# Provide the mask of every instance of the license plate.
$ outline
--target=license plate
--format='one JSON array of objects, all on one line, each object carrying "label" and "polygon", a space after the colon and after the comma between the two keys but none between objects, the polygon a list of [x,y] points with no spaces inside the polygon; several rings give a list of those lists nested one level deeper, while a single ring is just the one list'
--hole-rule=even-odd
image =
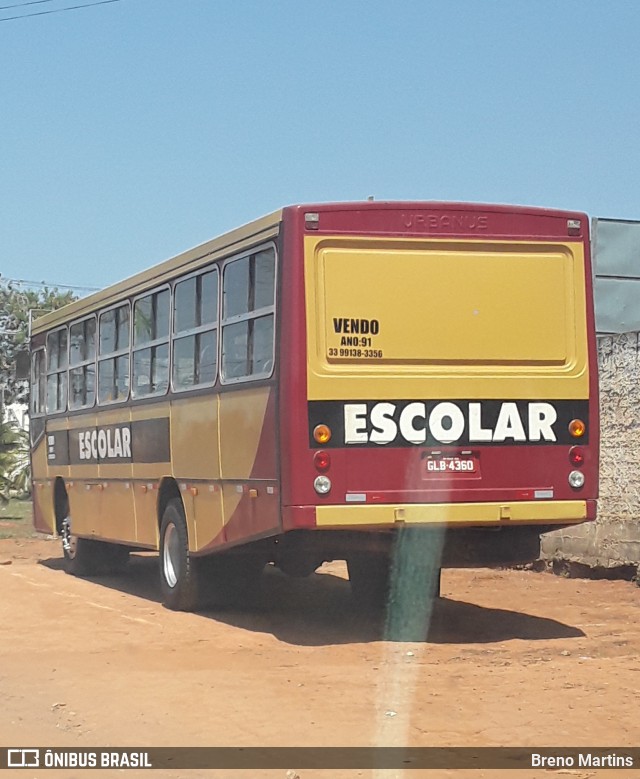
[{"label": "license plate", "polygon": [[477,463],[475,458],[471,456],[455,456],[451,457],[441,456],[431,456],[426,461],[426,467],[427,473],[476,473],[477,469]]}]

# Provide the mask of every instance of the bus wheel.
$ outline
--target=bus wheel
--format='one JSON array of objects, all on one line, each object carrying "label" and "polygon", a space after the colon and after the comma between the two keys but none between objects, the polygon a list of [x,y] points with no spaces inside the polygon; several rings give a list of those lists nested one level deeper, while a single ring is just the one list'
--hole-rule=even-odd
[{"label": "bus wheel", "polygon": [[65,563],[65,571],[70,574],[81,577],[94,575],[99,573],[100,565],[98,554],[98,548],[96,542],[73,535],[71,528],[71,519],[68,515],[62,519],[61,528],[61,536],[63,552]]},{"label": "bus wheel", "polygon": [[386,606],[390,587],[390,559],[384,555],[362,555],[352,555],[347,560],[347,565],[351,587],[353,597],[359,606],[367,608],[382,608]]},{"label": "bus wheel", "polygon": [[199,601],[198,562],[189,555],[187,526],[182,503],[179,499],[172,499],[167,505],[163,514],[160,533],[160,573],[163,602],[166,607],[173,610],[191,611],[196,609]]}]

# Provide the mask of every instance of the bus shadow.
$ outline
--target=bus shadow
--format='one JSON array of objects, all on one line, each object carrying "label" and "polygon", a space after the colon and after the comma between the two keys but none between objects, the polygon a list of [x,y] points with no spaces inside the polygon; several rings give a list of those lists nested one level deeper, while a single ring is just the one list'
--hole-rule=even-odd
[{"label": "bus shadow", "polygon": [[[158,566],[158,554],[132,554],[125,573],[119,574],[106,574],[87,577],[86,580],[101,586],[126,594],[142,598],[155,603],[161,603],[161,596],[159,587]],[[65,567],[63,558],[40,559],[38,563],[54,571],[64,571]]]},{"label": "bus shadow", "polygon": [[[397,618],[392,620],[386,610],[361,610],[353,601],[348,580],[330,573],[316,573],[305,579],[292,579],[271,566],[266,567],[258,600],[225,606],[205,607],[198,613],[201,617],[248,631],[269,634],[286,643],[303,646],[318,646],[393,640],[418,641],[440,644],[481,644],[496,643],[514,639],[533,640],[548,640],[584,637],[581,630],[558,621],[521,612],[486,607],[447,597],[435,599],[431,605],[428,631],[422,626],[401,630],[401,637],[391,634],[387,624],[399,622]],[[125,575],[91,577],[95,584],[156,603],[161,601],[158,577],[158,556],[134,554]],[[46,559],[40,563],[53,570],[62,570],[64,566],[61,559]]]},{"label": "bus shadow", "polygon": [[[398,640],[445,644],[476,644],[497,643],[512,639],[541,640],[576,638],[586,635],[579,629],[555,620],[514,611],[485,607],[447,597],[435,599],[431,604],[428,630],[415,623],[413,628],[401,625],[401,637],[394,635],[401,620],[391,618],[386,607],[376,611],[359,609],[352,599],[349,582],[341,577],[326,573],[312,575],[306,579],[292,579],[273,569],[266,574],[260,606],[252,609],[219,609],[202,613],[209,618],[247,630],[270,633],[280,640],[294,645],[311,646]],[[395,622],[396,628],[388,628]]]}]

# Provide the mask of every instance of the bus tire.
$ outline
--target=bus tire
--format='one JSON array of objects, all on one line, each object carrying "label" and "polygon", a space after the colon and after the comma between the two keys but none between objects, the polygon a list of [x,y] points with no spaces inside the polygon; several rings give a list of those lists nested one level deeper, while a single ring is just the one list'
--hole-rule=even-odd
[{"label": "bus tire", "polygon": [[169,501],[163,513],[160,532],[160,571],[161,587],[164,605],[171,610],[192,611],[198,607],[200,593],[199,580],[199,562],[190,555],[188,545],[188,534],[183,505],[180,499],[175,498]]},{"label": "bus tire", "polygon": [[365,608],[373,608],[377,609],[384,608],[387,604],[390,586],[390,560],[386,555],[366,554],[357,554],[347,558],[347,566],[352,595],[358,606]]},{"label": "bus tire", "polygon": [[73,535],[71,528],[71,519],[68,514],[63,519],[61,525],[61,534],[65,571],[69,574],[81,577],[93,576],[100,573],[100,559],[98,542]]}]

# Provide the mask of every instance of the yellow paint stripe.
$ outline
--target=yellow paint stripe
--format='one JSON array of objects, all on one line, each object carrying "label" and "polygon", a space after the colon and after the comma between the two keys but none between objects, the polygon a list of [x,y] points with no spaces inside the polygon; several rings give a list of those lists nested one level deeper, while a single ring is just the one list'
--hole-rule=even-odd
[{"label": "yellow paint stripe", "polygon": [[406,504],[327,506],[319,506],[316,510],[317,527],[352,527],[390,525],[401,523],[416,525],[421,524],[456,524],[471,523],[475,525],[501,523],[505,524],[531,522],[559,523],[584,521],[587,517],[586,501],[525,501],[509,503]]}]

